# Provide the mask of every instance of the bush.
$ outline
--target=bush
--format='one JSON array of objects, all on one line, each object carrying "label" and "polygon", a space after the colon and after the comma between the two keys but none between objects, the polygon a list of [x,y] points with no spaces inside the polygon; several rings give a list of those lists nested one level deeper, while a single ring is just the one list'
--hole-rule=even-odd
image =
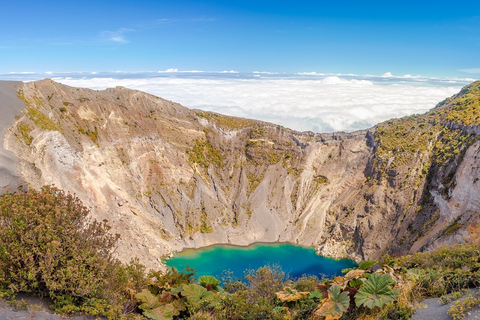
[{"label": "bush", "polygon": [[78,198],[54,187],[45,186],[40,191],[30,190],[25,193],[5,194],[0,197],[0,290],[13,295],[20,291],[52,298],[57,309],[62,309],[65,313],[77,311],[73,306],[88,303],[105,304],[109,301],[120,302],[121,294],[133,277],[137,283],[144,281],[143,268],[137,262],[125,267],[112,257],[112,251],[119,236],[109,234],[110,228],[105,221],[101,223],[88,218],[89,211]]},{"label": "bush", "polygon": [[380,314],[380,319],[383,320],[407,320],[411,318],[414,312],[414,308],[405,304],[393,303],[388,305],[387,306],[384,310],[383,309],[381,316]]},{"label": "bush", "polygon": [[480,247],[476,245],[459,245],[451,247],[440,247],[433,252],[417,253],[408,256],[404,256],[399,259],[398,263],[405,268],[418,268],[424,270],[424,274],[416,281],[416,286],[415,290],[419,291],[424,297],[439,297],[448,293],[468,288],[476,287],[480,286]]},{"label": "bush", "polygon": [[262,267],[255,270],[248,270],[245,277],[247,281],[248,291],[248,298],[249,302],[257,301],[262,298],[268,300],[272,300],[276,297],[275,292],[282,290],[284,284],[285,278],[285,274],[278,265],[271,266],[273,267],[267,266]]}]

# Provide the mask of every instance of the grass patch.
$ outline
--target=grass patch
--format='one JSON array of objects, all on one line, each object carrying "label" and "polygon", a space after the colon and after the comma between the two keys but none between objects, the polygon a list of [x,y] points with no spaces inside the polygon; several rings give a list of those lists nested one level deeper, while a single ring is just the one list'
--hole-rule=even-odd
[{"label": "grass patch", "polygon": [[185,150],[189,156],[189,162],[198,164],[204,168],[206,172],[209,166],[213,164],[219,167],[223,167],[223,158],[221,150],[214,147],[208,139],[204,140],[196,139],[192,148]]},{"label": "grass patch", "polygon": [[26,110],[27,116],[37,125],[41,128],[45,130],[53,130],[60,131],[57,129],[59,129],[57,125],[49,118],[40,111],[37,109],[33,107],[28,107]]},{"label": "grass patch", "polygon": [[199,111],[195,113],[198,117],[206,119],[213,122],[217,125],[223,128],[231,129],[232,130],[236,130],[251,126],[255,123],[253,120],[243,118],[227,116],[215,113],[213,112]]},{"label": "grass patch", "polygon": [[20,134],[21,140],[28,146],[30,146],[33,141],[33,138],[30,133],[31,133],[31,129],[29,125],[28,124],[23,122],[19,122],[17,125],[17,129]]}]

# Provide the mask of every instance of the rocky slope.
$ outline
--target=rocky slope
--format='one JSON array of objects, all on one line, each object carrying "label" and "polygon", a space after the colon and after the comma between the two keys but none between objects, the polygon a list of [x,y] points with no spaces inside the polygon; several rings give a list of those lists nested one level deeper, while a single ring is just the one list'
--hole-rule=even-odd
[{"label": "rocky slope", "polygon": [[[376,258],[384,252],[395,254],[428,249],[446,243],[475,241],[480,200],[480,166],[476,165],[480,144],[479,81],[465,88],[459,95],[446,100],[427,114],[388,121],[368,130],[350,133],[320,134],[294,131],[272,124],[185,108],[175,103],[144,93],[119,87],[102,91],[68,87],[47,79],[17,86],[16,93],[25,106],[22,113],[9,123],[4,139],[4,148],[18,158],[17,174],[33,188],[49,183],[73,192],[92,208],[92,218],[107,219],[121,238],[118,254],[124,261],[136,256],[150,267],[158,267],[162,256],[176,250],[219,243],[245,244],[261,241],[283,241],[316,246],[322,254],[357,258]],[[1,108],[5,106],[1,95]]]}]

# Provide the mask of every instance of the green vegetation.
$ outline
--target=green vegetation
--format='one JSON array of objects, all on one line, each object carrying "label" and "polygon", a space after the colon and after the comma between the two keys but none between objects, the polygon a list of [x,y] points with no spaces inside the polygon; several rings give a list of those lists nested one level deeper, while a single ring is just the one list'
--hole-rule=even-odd
[{"label": "green vegetation", "polygon": [[243,280],[227,278],[223,279],[223,288],[218,280],[210,276],[201,277],[197,284],[193,279],[194,273],[189,270],[179,272],[172,268],[166,272],[152,271],[146,275],[145,268],[134,261],[127,265],[121,263],[111,256],[118,237],[109,233],[109,227],[105,221],[101,223],[88,219],[88,211],[77,198],[52,187],[44,187],[40,192],[32,190],[25,193],[5,194],[0,199],[0,296],[12,296],[22,291],[52,299],[52,308],[61,314],[83,313],[106,316],[110,319],[133,318],[142,319],[136,310],[148,319],[197,319],[201,318],[222,319],[305,319],[313,316],[314,312],[324,306],[321,313],[338,315],[351,308],[348,285],[342,278],[321,283],[314,277],[289,280],[278,267],[267,267],[249,271]]},{"label": "green vegetation", "polygon": [[445,229],[441,231],[441,234],[445,236],[449,236],[453,234],[463,226],[463,224],[459,223],[461,217],[457,217],[456,219],[452,221],[449,225],[445,227]]},{"label": "green vegetation", "polygon": [[33,107],[28,107],[26,110],[27,116],[37,125],[41,128],[45,130],[55,130],[59,131],[57,126],[51,119],[46,116],[39,110]]},{"label": "green vegetation", "polygon": [[36,96],[32,97],[26,97],[24,91],[21,89],[17,91],[17,97],[25,103],[27,107],[26,110],[26,114],[34,123],[40,127],[45,130],[58,130],[57,125],[48,117],[43,114],[39,109],[43,107],[44,105],[40,98]]},{"label": "green vegetation", "polygon": [[345,312],[346,312],[349,306],[350,302],[349,294],[347,291],[341,292],[340,288],[337,284],[333,284],[328,290],[328,297],[325,301],[317,311],[316,313],[321,316],[327,317],[330,316],[341,316]]},{"label": "green vegetation", "polygon": [[253,173],[252,173],[247,176],[249,184],[249,188],[247,190],[247,197],[256,189],[262,180],[264,175],[265,174],[261,174],[260,177]]},{"label": "green vegetation", "polygon": [[208,276],[203,276],[198,279],[199,284],[204,287],[208,289],[206,290],[213,291],[218,291],[219,287],[220,281],[215,278],[215,277],[206,275]]},{"label": "green vegetation", "polygon": [[376,273],[371,275],[363,285],[355,296],[355,301],[357,306],[364,306],[372,309],[376,307],[380,307],[396,300],[398,293],[393,289],[393,285],[395,285],[395,281],[391,277],[389,274],[378,274]]},{"label": "green vegetation", "polygon": [[198,164],[203,167],[207,172],[208,167],[213,164],[220,167],[223,165],[223,159],[221,150],[214,148],[209,139],[205,140],[196,139],[192,148],[187,150],[186,151],[189,156],[189,162]]},{"label": "green vegetation", "polygon": [[18,138],[22,141],[28,146],[30,146],[33,141],[33,138],[30,133],[31,133],[31,129],[28,123],[20,122],[17,125],[17,129],[20,134],[20,136],[19,136],[16,134],[15,134],[17,138]]},{"label": "green vegetation", "polygon": [[460,93],[450,98],[439,104],[436,109],[438,116],[448,122],[469,126],[476,126],[480,125],[480,115],[479,111],[480,105],[480,81],[477,81],[463,88]]},{"label": "green vegetation", "polygon": [[453,301],[457,300],[462,297],[469,293],[470,291],[466,289],[461,289],[460,291],[456,291],[451,293],[452,294],[445,295],[440,298],[440,303],[443,304],[447,304]]},{"label": "green vegetation", "polygon": [[456,301],[454,305],[449,309],[447,313],[455,320],[463,319],[472,308],[480,306],[480,297],[477,295],[473,295],[473,294],[468,296],[464,299],[459,301]]},{"label": "green vegetation", "polygon": [[24,292],[50,298],[53,302],[52,306],[57,312],[68,314],[75,312],[83,312],[102,315],[112,318],[119,316],[123,309],[123,303],[129,304],[125,295],[127,289],[134,290],[144,285],[143,267],[135,263],[123,265],[112,257],[111,251],[119,237],[109,234],[109,227],[105,222],[101,223],[88,219],[88,211],[77,198],[52,187],[45,187],[40,191],[31,190],[26,193],[6,194],[0,198],[0,296],[12,296],[20,292]]},{"label": "green vegetation", "polygon": [[85,134],[89,136],[92,141],[92,142],[97,143],[98,137],[97,131],[96,130],[94,131],[85,131]]},{"label": "green vegetation", "polygon": [[195,113],[198,117],[206,119],[213,122],[217,125],[223,128],[234,130],[241,129],[253,125],[255,122],[252,120],[242,118],[226,116],[212,112],[203,111],[199,111]]},{"label": "green vegetation", "polygon": [[319,175],[319,176],[314,177],[314,179],[318,185],[327,184],[329,183],[328,178],[324,176]]},{"label": "green vegetation", "polygon": [[[243,279],[233,279],[227,274],[221,281],[211,276],[204,276],[195,281],[192,268],[179,272],[175,269],[145,272],[145,268],[134,260],[129,264],[122,264],[111,256],[118,237],[110,234],[108,225],[88,219],[88,211],[77,198],[52,187],[45,187],[40,191],[31,190],[25,193],[6,194],[0,197],[0,296],[7,297],[23,292],[51,298],[54,311],[64,314],[83,313],[106,316],[110,319],[287,319],[389,319],[408,319],[413,312],[415,303],[424,298],[451,294],[452,300],[464,294],[462,290],[480,285],[480,246],[459,246],[439,249],[432,253],[419,253],[394,259],[386,255],[381,265],[374,261],[363,261],[358,268],[348,269],[343,277],[319,280],[315,276],[289,280],[278,267],[266,267],[248,271]],[[448,313],[459,320],[470,308],[479,304],[480,299],[472,295],[456,303]]]},{"label": "green vegetation", "polygon": [[200,232],[203,233],[210,233],[213,231],[211,227],[211,226],[208,225],[207,220],[207,216],[204,205],[202,208],[201,219]]},{"label": "green vegetation", "polygon": [[421,157],[430,158],[430,163],[424,163],[422,174],[427,174],[429,165],[434,164],[442,166],[454,159],[473,141],[473,136],[461,126],[476,126],[480,125],[479,103],[480,99],[480,80],[462,89],[461,93],[439,104],[434,110],[422,115],[414,115],[398,119],[393,119],[378,125],[375,135],[375,140],[378,146],[374,164],[377,171],[382,175],[386,173],[387,169],[393,169],[417,161]]},{"label": "green vegetation", "polygon": [[95,128],[95,131],[89,131],[82,128],[79,128],[78,131],[79,133],[87,135],[92,141],[93,142],[97,144],[98,136],[97,128]]}]

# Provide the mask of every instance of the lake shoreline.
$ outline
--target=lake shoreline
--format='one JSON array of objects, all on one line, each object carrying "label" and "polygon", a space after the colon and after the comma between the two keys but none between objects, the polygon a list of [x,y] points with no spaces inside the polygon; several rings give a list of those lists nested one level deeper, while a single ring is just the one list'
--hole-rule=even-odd
[{"label": "lake shoreline", "polygon": [[165,262],[175,256],[189,250],[193,250],[206,249],[217,246],[226,246],[246,248],[259,244],[265,244],[270,245],[279,244],[277,245],[288,244],[305,248],[312,248],[315,250],[316,254],[322,257],[329,258],[334,260],[338,260],[349,259],[356,262],[357,264],[363,261],[356,256],[350,256],[348,255],[344,256],[325,254],[320,254],[319,249],[313,245],[304,245],[296,243],[285,241],[272,242],[264,241],[260,241],[247,244],[218,243],[212,244],[206,246],[202,246],[184,247],[179,250],[174,250],[169,253],[160,259],[165,266]]},{"label": "lake shoreline", "polygon": [[196,270],[199,275],[212,275],[217,276],[227,270],[233,271],[238,278],[243,275],[245,270],[255,270],[261,267],[268,266],[279,266],[285,272],[295,277],[306,275],[325,276],[329,277],[339,275],[342,269],[356,266],[358,264],[353,260],[348,258],[340,259],[335,259],[319,255],[314,246],[306,246],[298,245],[287,242],[259,242],[244,246],[240,246],[229,244],[217,244],[197,249],[193,248],[188,248],[176,253],[171,258],[163,260],[165,264],[170,267],[174,267],[179,270],[184,270],[187,266]]}]

